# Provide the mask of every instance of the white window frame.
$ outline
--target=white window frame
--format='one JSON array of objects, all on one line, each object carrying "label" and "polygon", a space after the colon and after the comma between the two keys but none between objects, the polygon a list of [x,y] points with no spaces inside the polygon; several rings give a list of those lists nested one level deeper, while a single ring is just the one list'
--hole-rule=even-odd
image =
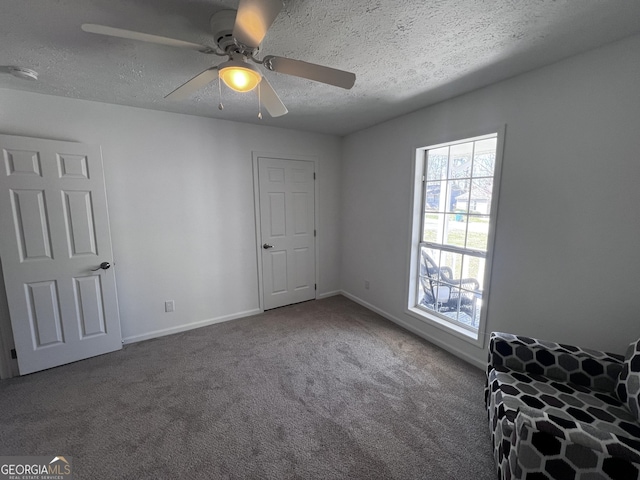
[{"label": "white window frame", "polygon": [[[409,255],[407,266],[407,285],[406,296],[408,303],[405,313],[426,323],[471,343],[480,348],[484,347],[486,335],[486,327],[491,287],[491,275],[493,260],[494,244],[499,202],[499,195],[504,141],[506,126],[501,125],[452,135],[426,142],[426,146],[419,146],[414,148],[415,156],[413,160],[411,200],[411,225]],[[417,306],[419,299],[419,289],[420,247],[422,240],[421,231],[422,227],[423,211],[424,180],[426,176],[426,151],[440,147],[472,140],[485,135],[497,134],[495,166],[491,208],[483,286],[483,295],[478,331],[471,330],[444,318],[435,312],[431,313],[427,309]]]}]

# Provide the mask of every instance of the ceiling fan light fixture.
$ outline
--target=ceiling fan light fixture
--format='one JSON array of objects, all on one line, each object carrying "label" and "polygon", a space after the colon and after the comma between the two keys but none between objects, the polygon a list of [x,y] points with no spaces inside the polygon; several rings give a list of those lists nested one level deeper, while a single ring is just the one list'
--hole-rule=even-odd
[{"label": "ceiling fan light fixture", "polygon": [[236,60],[230,60],[218,66],[220,79],[231,89],[242,93],[251,91],[260,83],[262,76],[256,67],[245,62]]}]

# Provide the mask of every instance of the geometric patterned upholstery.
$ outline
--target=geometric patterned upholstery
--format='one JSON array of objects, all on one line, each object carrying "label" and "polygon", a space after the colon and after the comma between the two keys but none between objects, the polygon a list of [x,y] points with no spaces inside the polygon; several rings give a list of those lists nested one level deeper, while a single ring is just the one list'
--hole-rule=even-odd
[{"label": "geometric patterned upholstery", "polygon": [[637,420],[640,420],[640,339],[630,345],[627,351],[623,369],[620,375],[616,391],[620,400],[625,403]]},{"label": "geometric patterned upholstery", "polygon": [[489,349],[489,365],[493,367],[498,366],[503,366],[516,371],[532,373],[555,379],[562,382],[568,382],[601,391],[610,392],[614,391],[625,357],[620,355],[579,348],[574,346],[560,344],[504,333],[494,332],[491,337]]},{"label": "geometric patterned upholstery", "polygon": [[497,397],[494,401],[500,413],[513,422],[519,409],[529,407],[569,421],[579,421],[613,434],[628,435],[640,438],[640,425],[621,402],[614,395],[591,391],[586,388],[573,384],[563,384],[545,377],[504,370],[501,366],[490,373],[489,380],[492,390]]},{"label": "geometric patterned upholstery", "polygon": [[[617,382],[626,358],[620,355],[596,351],[498,332],[493,332],[490,339],[485,396],[498,475],[500,479],[578,479],[583,480],[606,479],[640,479],[640,424],[619,396],[619,389],[629,387],[629,380],[623,387]],[[634,345],[634,353],[638,354],[639,342]]]},{"label": "geometric patterned upholstery", "polygon": [[[551,478],[557,479],[596,478],[607,478],[618,479],[637,478],[640,470],[640,442],[617,436],[613,434],[604,435],[596,428],[576,422],[566,421],[535,409],[523,409],[518,416],[515,425],[514,439],[515,445],[509,456],[510,469],[514,472],[512,478],[536,478],[536,474],[543,470]],[[636,450],[626,447],[621,441],[635,442]]]}]

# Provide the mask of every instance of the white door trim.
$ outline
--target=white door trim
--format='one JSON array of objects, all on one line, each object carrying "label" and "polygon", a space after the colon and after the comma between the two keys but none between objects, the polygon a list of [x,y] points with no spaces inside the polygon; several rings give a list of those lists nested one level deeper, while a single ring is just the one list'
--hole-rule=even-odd
[{"label": "white door trim", "polygon": [[[314,166],[314,170],[316,177],[314,192],[314,205],[315,227],[316,231],[319,232],[319,217],[318,213],[319,197],[319,182],[320,176],[318,168],[317,156],[294,154],[287,154],[259,151],[252,151],[253,176],[254,196],[254,209],[256,240],[256,257],[257,269],[258,299],[260,312],[264,312],[264,295],[262,263],[262,237],[260,215],[260,196],[258,166],[258,158],[263,157],[274,158],[286,160],[294,160],[312,162]],[[319,275],[319,236],[317,234],[315,244],[315,284],[318,285]],[[315,293],[316,300],[318,295],[316,288]]]}]

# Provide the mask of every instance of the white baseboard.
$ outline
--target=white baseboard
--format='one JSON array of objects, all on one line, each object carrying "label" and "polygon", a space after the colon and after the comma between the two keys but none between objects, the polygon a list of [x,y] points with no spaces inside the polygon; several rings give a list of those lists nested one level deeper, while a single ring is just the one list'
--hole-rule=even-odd
[{"label": "white baseboard", "polygon": [[[316,299],[321,299],[338,295],[342,295],[404,328],[409,331],[440,347],[476,367],[484,370],[487,365],[464,352],[445,343],[429,335],[425,332],[391,314],[348,292],[343,290],[337,290],[318,295]],[[229,321],[262,313],[261,309],[256,309],[205,320],[154,331],[143,334],[123,338],[123,344],[129,344],[182,332],[206,326]]]},{"label": "white baseboard", "polygon": [[261,309],[255,309],[205,320],[154,331],[148,333],[126,337],[122,339],[123,344],[129,344],[173,334],[182,332],[206,326],[229,321],[262,313]]},{"label": "white baseboard", "polygon": [[335,296],[342,294],[342,291],[340,290],[334,290],[336,291],[332,291],[320,294],[317,295],[316,298],[318,300],[330,297]]},{"label": "white baseboard", "polygon": [[429,335],[425,332],[417,328],[377,307],[346,291],[341,291],[340,293],[351,300],[374,312],[406,329],[424,339],[440,347],[474,366],[483,370],[486,368],[486,363],[480,361],[466,353],[443,342]]}]

